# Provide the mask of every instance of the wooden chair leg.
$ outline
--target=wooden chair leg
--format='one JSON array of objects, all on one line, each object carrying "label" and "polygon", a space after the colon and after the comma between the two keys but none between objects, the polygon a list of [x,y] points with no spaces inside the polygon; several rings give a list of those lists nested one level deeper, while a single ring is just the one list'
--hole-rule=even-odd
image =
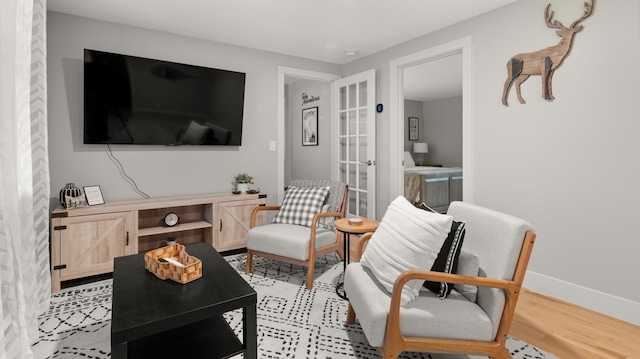
[{"label": "wooden chair leg", "polygon": [[387,359],[396,359],[399,355],[401,353],[394,349],[392,349],[390,345],[386,345],[388,346],[380,347],[379,349],[381,353],[382,358]]},{"label": "wooden chair leg", "polygon": [[252,272],[252,265],[253,255],[251,250],[247,250],[246,262],[246,266],[245,273],[247,274],[251,274]]},{"label": "wooden chair leg", "polygon": [[356,315],[351,304],[349,302],[348,308],[346,322],[348,324],[354,324],[355,322]]},{"label": "wooden chair leg", "polygon": [[306,288],[307,290],[311,290],[313,286],[313,278],[314,270],[315,258],[310,258],[308,263],[307,270],[307,279]]},{"label": "wooden chair leg", "polygon": [[512,359],[512,357],[508,350],[504,347],[501,348],[500,348],[494,353],[489,355],[491,358],[496,359]]}]

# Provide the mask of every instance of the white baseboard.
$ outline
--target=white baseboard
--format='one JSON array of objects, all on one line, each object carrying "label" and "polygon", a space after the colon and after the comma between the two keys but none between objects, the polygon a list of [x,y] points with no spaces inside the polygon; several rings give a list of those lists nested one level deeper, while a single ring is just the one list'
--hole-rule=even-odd
[{"label": "white baseboard", "polygon": [[615,296],[554,278],[531,271],[527,271],[523,285],[525,288],[589,309],[614,318],[636,325],[640,326],[640,304],[627,299]]}]

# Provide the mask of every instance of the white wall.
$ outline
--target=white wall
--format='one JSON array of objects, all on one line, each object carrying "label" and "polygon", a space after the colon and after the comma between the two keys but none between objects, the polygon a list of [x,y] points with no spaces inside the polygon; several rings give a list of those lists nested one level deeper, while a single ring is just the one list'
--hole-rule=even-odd
[{"label": "white wall", "polygon": [[459,96],[428,101],[423,102],[423,112],[424,124],[421,128],[421,136],[428,144],[430,152],[424,155],[425,163],[441,164],[445,167],[462,167],[462,161],[463,157],[462,152],[463,145],[462,138],[462,108],[463,106],[462,97]]},{"label": "white wall", "polygon": [[[640,75],[640,2],[623,0],[598,1],[592,16],[583,22],[584,30],[577,34],[572,51],[553,78],[554,102],[541,99],[540,77],[533,77],[521,86],[527,105],[518,104],[513,89],[509,108],[501,104],[502,89],[506,76],[506,64],[510,57],[518,53],[538,50],[558,42],[555,32],[545,26],[543,13],[548,1],[535,0],[518,2],[431,34],[413,40],[343,66],[345,76],[373,68],[377,75],[377,103],[389,104],[389,62],[394,59],[468,36],[472,37],[473,61],[472,118],[474,177],[464,179],[473,181],[475,203],[528,219],[535,227],[538,235],[525,284],[531,288],[640,325],[640,286],[636,284],[639,271],[637,256],[640,249],[637,231],[631,226],[640,216],[640,142],[636,138],[640,130],[640,90],[637,85]],[[390,172],[399,170],[389,168],[391,114],[387,111],[377,115],[378,207],[384,210],[390,201]],[[582,1],[555,1],[555,18],[568,25],[583,13]]]},{"label": "white wall", "polygon": [[49,12],[47,22],[48,58],[48,96],[49,140],[52,193],[56,194],[69,181],[79,186],[100,185],[106,201],[133,199],[139,198],[108,156],[106,145],[82,145],[83,93],[83,49],[88,48],[112,52],[243,72],[247,74],[246,83],[242,147],[204,147],[112,146],[113,152],[122,164],[127,174],[134,179],[140,189],[153,197],[157,197],[231,191],[233,176],[242,171],[253,175],[257,187],[269,195],[268,201],[275,204],[278,163],[276,151],[269,151],[269,141],[277,139],[277,66],[281,65],[324,72],[339,73],[340,68],[336,65],[283,55],[222,44],[155,31],[126,26],[53,12]]},{"label": "white wall", "polygon": [[[289,167],[290,177],[285,179],[285,185],[293,179],[331,179],[331,172],[331,137],[331,84],[326,82],[307,80],[300,80],[288,85],[288,110],[289,114],[285,128],[287,132],[287,154],[291,161],[287,163]],[[302,110],[318,106],[318,146],[302,146]],[[305,103],[302,94],[307,94],[307,100],[317,100]]]}]

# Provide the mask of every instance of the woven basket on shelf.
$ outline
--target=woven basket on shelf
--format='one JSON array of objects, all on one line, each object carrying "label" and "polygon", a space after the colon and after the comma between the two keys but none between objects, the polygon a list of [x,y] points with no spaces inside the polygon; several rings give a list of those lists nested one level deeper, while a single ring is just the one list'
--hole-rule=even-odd
[{"label": "woven basket on shelf", "polygon": [[[146,252],[144,258],[145,264],[145,268],[155,275],[159,278],[164,280],[169,278],[181,284],[185,284],[202,277],[202,263],[200,259],[189,255],[185,250],[184,246],[177,243]],[[169,258],[177,261],[184,265],[184,267],[177,266],[169,262],[160,262],[161,258]]]}]

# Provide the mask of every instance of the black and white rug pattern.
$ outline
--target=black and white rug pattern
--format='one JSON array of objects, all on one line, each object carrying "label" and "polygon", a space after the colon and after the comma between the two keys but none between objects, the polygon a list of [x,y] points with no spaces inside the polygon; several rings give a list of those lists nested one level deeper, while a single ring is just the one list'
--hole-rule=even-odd
[{"label": "black and white rug pattern", "polygon": [[[349,357],[364,358],[380,358],[378,351],[369,345],[358,323],[350,325],[345,323],[347,303],[336,295],[335,288],[337,282],[341,281],[343,264],[335,254],[329,254],[316,260],[315,278],[313,290],[305,290],[306,268],[261,258],[254,258],[254,274],[244,275],[246,256],[241,254],[225,258],[258,293],[258,353],[260,358],[345,358]],[[66,289],[52,297],[50,309],[39,317],[40,338],[32,347],[35,359],[88,358],[110,358],[111,279]],[[552,359],[556,357],[514,338],[508,338],[507,345],[513,358],[532,359]],[[458,355],[444,355],[420,353],[404,353],[400,358],[461,359],[485,357]],[[223,315],[238,336],[242,331],[242,312],[238,310]]]}]

